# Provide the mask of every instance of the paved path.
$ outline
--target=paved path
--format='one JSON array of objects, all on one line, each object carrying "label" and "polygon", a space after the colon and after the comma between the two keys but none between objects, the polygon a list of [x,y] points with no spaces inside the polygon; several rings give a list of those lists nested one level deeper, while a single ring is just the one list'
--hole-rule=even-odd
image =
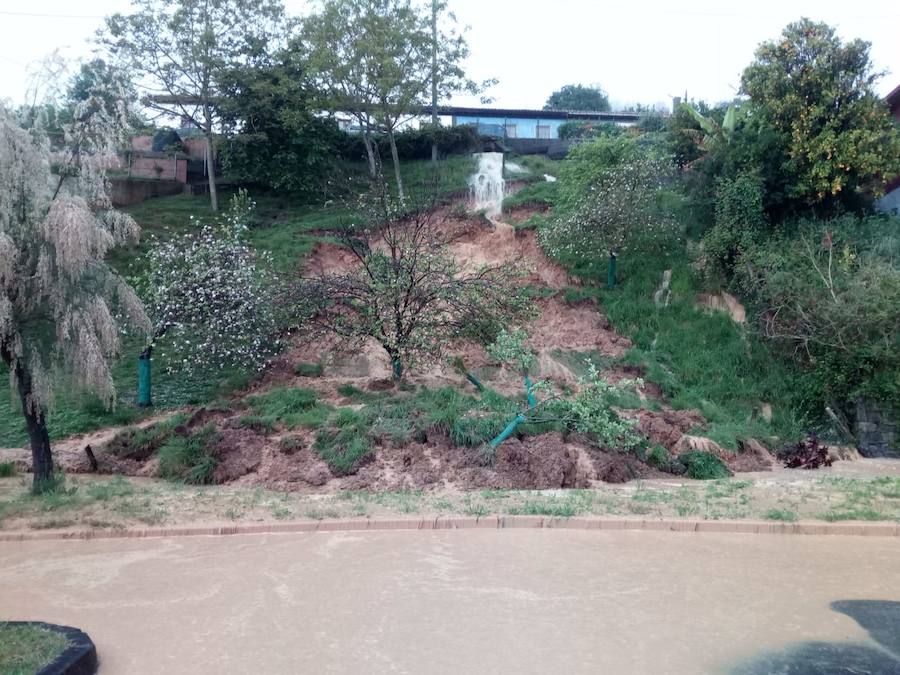
[{"label": "paved path", "polygon": [[[514,530],[510,531],[384,532],[234,536],[136,540],[18,542],[0,545],[0,619],[38,619],[80,626],[94,638],[102,661],[101,674],[140,673],[604,673],[770,673],[788,663],[800,666],[784,673],[827,672],[842,659],[871,665],[864,672],[900,672],[900,664],[884,647],[900,653],[897,603],[851,603],[830,607],[834,601],[900,601],[900,540],[879,537],[795,536]],[[809,671],[810,652],[826,660]]]}]

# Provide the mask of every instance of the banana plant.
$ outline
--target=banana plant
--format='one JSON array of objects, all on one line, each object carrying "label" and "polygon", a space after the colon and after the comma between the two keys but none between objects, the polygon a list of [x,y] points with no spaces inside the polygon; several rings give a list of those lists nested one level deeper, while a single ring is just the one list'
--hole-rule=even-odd
[{"label": "banana plant", "polygon": [[703,151],[708,152],[718,145],[723,143],[727,145],[732,140],[741,111],[734,103],[730,104],[725,114],[721,124],[711,117],[704,115],[686,103],[682,103],[681,107],[698,123],[704,135],[699,142],[699,146]]}]

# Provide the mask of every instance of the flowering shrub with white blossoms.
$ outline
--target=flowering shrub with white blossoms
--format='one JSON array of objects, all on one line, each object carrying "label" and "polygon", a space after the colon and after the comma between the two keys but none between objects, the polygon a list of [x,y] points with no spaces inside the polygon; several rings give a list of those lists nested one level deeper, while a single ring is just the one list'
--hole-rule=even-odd
[{"label": "flowering shrub with white blossoms", "polygon": [[257,251],[247,240],[248,223],[255,204],[242,189],[233,199],[229,210],[213,222],[205,223],[192,219],[192,231],[167,241],[155,241],[149,253],[149,270],[141,280],[139,288],[154,327],[148,347],[159,346],[171,372],[190,373],[235,367],[260,371],[279,347],[276,302],[278,285],[269,253]]},{"label": "flowering shrub with white blossoms", "polygon": [[649,156],[629,160],[599,172],[597,177],[571,209],[540,231],[541,244],[548,254],[559,259],[587,262],[605,254],[615,255],[639,248],[652,248],[672,239],[679,232],[674,219],[656,209],[656,194],[670,168],[669,161]]}]

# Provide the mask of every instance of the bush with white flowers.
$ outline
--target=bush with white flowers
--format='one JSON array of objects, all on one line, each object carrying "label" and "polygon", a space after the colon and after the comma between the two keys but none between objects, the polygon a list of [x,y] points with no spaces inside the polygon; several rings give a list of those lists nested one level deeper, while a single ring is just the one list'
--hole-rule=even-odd
[{"label": "bush with white flowers", "polygon": [[150,348],[158,347],[169,371],[190,374],[194,372],[237,367],[260,371],[279,347],[276,303],[278,285],[269,253],[257,251],[247,240],[248,224],[254,205],[245,192],[239,190],[227,212],[211,223],[193,220],[189,233],[164,241],[155,241],[149,253],[149,270],[141,280],[140,289],[155,329],[149,344]]}]

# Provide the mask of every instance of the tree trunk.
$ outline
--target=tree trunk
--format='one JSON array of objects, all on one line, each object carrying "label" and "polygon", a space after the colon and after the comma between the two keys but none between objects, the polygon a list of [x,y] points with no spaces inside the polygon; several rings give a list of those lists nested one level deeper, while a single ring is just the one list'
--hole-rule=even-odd
[{"label": "tree trunk", "polygon": [[211,129],[206,134],[206,153],[208,181],[211,203],[211,208],[213,212],[218,212],[218,200],[216,180],[214,148]]},{"label": "tree trunk", "polygon": [[367,155],[370,178],[374,180],[377,176],[377,172],[376,159],[373,146],[373,142],[370,128],[366,125],[363,130],[363,140]]},{"label": "tree trunk", "polygon": [[21,404],[32,451],[33,477],[33,492],[38,494],[46,491],[53,487],[53,468],[50,442],[45,417],[39,406],[32,403],[31,399],[33,391],[31,377],[18,360],[15,365],[15,372]]},{"label": "tree trunk", "polygon": [[437,28],[438,0],[432,0],[432,62],[431,85],[432,121],[432,139],[431,156],[432,164],[436,165],[438,157],[437,136],[438,121],[437,108],[437,48],[438,50]]},{"label": "tree trunk", "polygon": [[388,128],[388,134],[389,140],[398,192],[398,197],[401,202],[405,202],[405,197],[400,167],[400,162],[395,140],[393,129]]}]

